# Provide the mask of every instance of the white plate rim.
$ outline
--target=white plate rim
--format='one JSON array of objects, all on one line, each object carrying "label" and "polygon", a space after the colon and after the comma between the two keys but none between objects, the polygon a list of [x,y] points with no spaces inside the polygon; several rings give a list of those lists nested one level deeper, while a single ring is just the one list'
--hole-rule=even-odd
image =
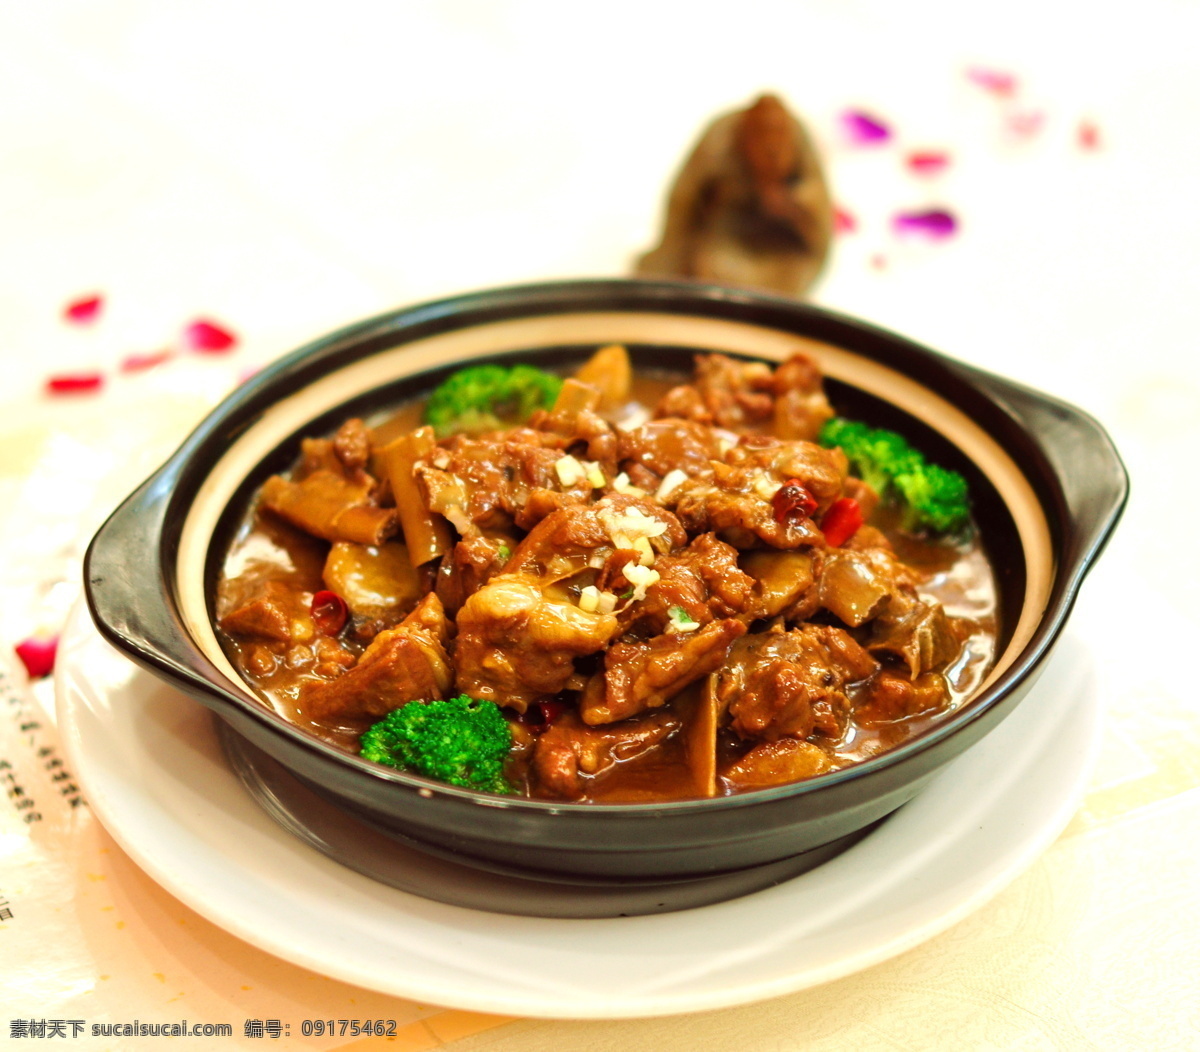
[{"label": "white plate rim", "polygon": [[[1083,642],[1066,633],[1041,680],[1009,719],[938,776],[922,794],[861,843],[810,874],[741,899],[671,914],[604,920],[556,920],[495,915],[429,901],[379,884],[331,861],[275,824],[248,795],[224,761],[206,710],[134,666],[101,638],[82,604],[71,614],[60,644],[56,683],[59,726],[65,749],[95,814],[115,840],[150,877],[187,905],[251,945],[328,976],[395,996],[472,1011],[546,1018],[633,1018],[712,1010],[775,997],[842,978],[902,953],[947,929],[985,904],[1029,867],[1071,820],[1084,791],[1100,742],[1100,709],[1091,657]],[[329,879],[355,896],[386,906],[391,934],[411,938],[427,929],[446,937],[452,954],[427,946],[426,959],[400,970],[387,945],[350,947],[288,914],[304,902],[292,876],[299,868]],[[897,882],[926,890],[908,909],[880,914],[845,947],[830,948],[828,932],[771,936],[774,964],[765,945],[737,944],[738,932],[784,903],[793,909],[841,887],[875,907]],[[690,931],[716,926],[725,936],[722,952],[675,970],[675,988],[603,990],[563,987],[570,966],[587,969],[589,948],[569,949],[582,935],[603,941],[606,964],[627,940],[633,946],[620,971],[630,972],[645,953],[645,937],[679,942],[682,956],[691,951]],[[173,705],[191,734],[208,725],[212,741],[191,741],[211,763],[156,765],[131,727],[144,726]],[[1001,750],[1012,784],[971,801],[954,835],[922,835],[920,851],[905,850],[905,843],[998,758]],[[544,976],[530,970],[523,988],[494,978],[469,941],[487,942],[495,934],[506,948],[554,955]],[[199,816],[216,790],[241,836],[231,844],[207,829],[199,833],[182,816]],[[248,901],[237,892],[248,875],[280,881],[278,902]],[[870,900],[855,881],[889,857],[901,863]],[[970,865],[949,894],[934,887],[936,870],[951,858]],[[713,976],[740,963],[768,968],[766,974],[740,982],[716,981]],[[1055,733],[1070,720],[1072,749],[1061,750]],[[351,922],[365,919],[348,908],[342,919]],[[1004,825],[1016,804],[1022,817]],[[230,870],[242,879],[220,880]]]}]

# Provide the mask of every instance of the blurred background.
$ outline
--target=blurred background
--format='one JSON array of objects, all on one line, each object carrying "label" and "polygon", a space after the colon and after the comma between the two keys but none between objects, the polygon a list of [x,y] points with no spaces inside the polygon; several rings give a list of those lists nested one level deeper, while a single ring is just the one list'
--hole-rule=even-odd
[{"label": "blurred background", "polygon": [[[1185,321],[1194,322],[1200,219],[1194,189],[1200,170],[1200,85],[1195,60],[1200,8],[1184,0],[1157,0],[1137,7],[1020,1],[995,6],[824,0],[687,5],[619,0],[588,7],[530,0],[315,4],[249,0],[177,3],[148,0],[44,0],[0,12],[0,351],[18,379],[35,389],[48,351],[79,367],[102,367],[124,353],[158,349],[194,314],[213,315],[238,333],[247,362],[270,358],[340,323],[409,302],[498,283],[627,272],[635,254],[653,244],[668,182],[703,126],[715,115],[774,90],[803,118],[821,147],[837,203],[854,218],[813,297],[969,359],[1035,378],[1087,404],[1097,367],[1124,369],[1134,347],[1142,368],[1179,347]],[[900,244],[888,225],[894,211],[933,204],[955,212],[961,231],[939,246]],[[59,314],[66,300],[92,292],[105,296],[104,324],[63,333]],[[853,109],[885,121],[892,138],[868,148],[847,143],[838,120]],[[920,150],[944,151],[949,161],[938,174],[917,174],[905,159]]]},{"label": "blurred background", "polygon": [[[1200,377],[1192,346],[1200,317],[1200,134],[1200,75],[1195,59],[1200,6],[1185,0],[1154,0],[1136,8],[1023,0],[993,6],[830,0],[689,5],[616,0],[594,8],[532,0],[311,4],[251,0],[175,3],[146,0],[47,0],[0,8],[0,360],[4,361],[1,498],[27,509],[8,526],[25,534],[49,492],[79,548],[110,504],[148,472],[217,399],[259,365],[345,323],[408,303],[497,284],[630,272],[635,257],[656,242],[669,183],[711,118],[774,91],[805,121],[823,159],[842,228],[812,298],[1077,402],[1109,426],[1135,474],[1135,495],[1178,491],[1177,470],[1196,451]],[[1152,548],[1129,546],[1140,572],[1194,625],[1194,613],[1174,582],[1200,578],[1200,560],[1183,548],[1167,566]],[[931,209],[951,215],[955,231],[941,238],[896,233],[896,214]],[[1159,507],[1136,497],[1122,536],[1159,528]],[[198,320],[216,327],[220,346],[197,354],[187,328]],[[887,133],[864,142],[847,120],[865,115]],[[84,391],[47,392],[52,377]]]},{"label": "blurred background", "polygon": [[[731,5],[619,0],[591,6],[527,0],[322,4],[260,0],[45,0],[0,6],[0,544],[6,584],[0,640],[56,631],[78,591],[79,557],[95,526],[221,396],[258,366],[340,325],[408,303],[497,284],[630,273],[635,257],[656,243],[669,181],[711,118],[774,91],[801,117],[818,144],[840,218],[832,255],[810,298],[1076,402],[1105,423],[1130,467],[1134,497],[1110,552],[1086,586],[1072,629],[1094,643],[1105,689],[1106,749],[1070,844],[1032,876],[1046,901],[1075,903],[1060,924],[1047,909],[1045,939],[1002,940],[1030,919],[1011,896],[988,920],[946,935],[929,986],[944,991],[956,976],[953,940],[1007,969],[1006,997],[987,1004],[994,1027],[963,1047],[1133,1047],[1173,1048],[1199,966],[1200,920],[1193,893],[1199,857],[1162,809],[1194,805],[1200,780],[1200,714],[1175,661],[1135,656],[1146,619],[1174,640],[1196,639],[1200,624],[1191,595],[1200,561],[1180,534],[1200,509],[1189,477],[1200,449],[1200,206],[1200,3],[1179,0],[1120,5],[1032,0],[985,5],[917,0],[743,0]],[[950,215],[953,229],[937,237],[898,233],[895,216],[916,210]],[[1151,878],[1159,904],[1145,922],[1105,926]],[[849,986],[840,1004],[855,1018],[868,1017],[877,1002]],[[676,1032],[670,1023],[622,1030],[630,1040]],[[864,115],[886,132],[866,142],[851,131]],[[1176,992],[1162,1016],[1153,991]],[[575,1029],[581,1048],[596,1034]]]}]

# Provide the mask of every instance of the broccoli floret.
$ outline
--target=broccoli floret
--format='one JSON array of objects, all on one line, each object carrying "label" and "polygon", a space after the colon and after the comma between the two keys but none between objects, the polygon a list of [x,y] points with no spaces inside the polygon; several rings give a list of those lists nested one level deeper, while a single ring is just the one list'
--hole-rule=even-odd
[{"label": "broccoli floret", "polygon": [[900,435],[890,430],[872,428],[860,422],[835,417],[824,424],[819,436],[820,443],[827,448],[841,447],[849,460],[853,471],[882,497],[902,504],[901,527],[912,532],[922,531],[949,533],[961,530],[968,523],[970,506],[966,481],[960,474],[929,462]]},{"label": "broccoli floret", "polygon": [[520,364],[509,367],[496,364],[482,364],[461,369],[450,376],[431,394],[424,411],[424,422],[432,425],[440,438],[458,432],[477,433],[523,422],[537,409],[552,406],[563,383],[560,377],[529,365]]},{"label": "broccoli floret", "polygon": [[959,474],[922,460],[916,467],[896,476],[893,482],[906,501],[901,526],[911,531],[925,528],[938,533],[947,533],[959,530],[968,521],[969,505],[966,480]]},{"label": "broccoli floret", "polygon": [[393,710],[360,737],[361,755],[365,759],[470,789],[505,794],[514,792],[503,773],[504,763],[512,743],[510,728],[496,704],[462,695],[449,700],[413,701]]}]

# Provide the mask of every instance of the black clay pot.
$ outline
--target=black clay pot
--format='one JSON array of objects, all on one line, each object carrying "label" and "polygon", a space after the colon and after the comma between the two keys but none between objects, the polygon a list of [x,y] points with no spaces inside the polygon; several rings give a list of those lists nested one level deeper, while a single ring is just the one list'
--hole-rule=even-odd
[{"label": "black clay pot", "polygon": [[[189,694],[327,799],[399,839],[474,866],[549,880],[588,883],[688,880],[784,859],[850,837],[911,799],[940,768],[996,726],[1028,694],[1061,632],[1083,579],[1115,527],[1127,496],[1127,476],[1101,426],[1080,411],[1053,398],[962,364],[870,325],[796,302],[694,284],[605,280],[529,286],[477,293],[397,311],[345,329],[295,352],[254,377],[217,407],[171,459],[118,509],[97,534],[86,557],[86,592],[92,615],[104,636],[137,662]],[[938,461],[969,476],[976,514],[1002,599],[998,662],[976,696],[927,733],[878,757],[808,781],[735,796],[654,805],[557,803],[482,795],[370,764],[317,740],[271,711],[241,680],[217,641],[212,622],[215,585],[230,536],[263,478],[292,464],[301,436],[332,430],[340,421],[426,392],[452,369],[481,358],[567,364],[610,342],[625,343],[639,366],[689,368],[691,355],[704,349],[777,362],[799,348],[819,359],[831,400],[841,413],[899,429]]]}]

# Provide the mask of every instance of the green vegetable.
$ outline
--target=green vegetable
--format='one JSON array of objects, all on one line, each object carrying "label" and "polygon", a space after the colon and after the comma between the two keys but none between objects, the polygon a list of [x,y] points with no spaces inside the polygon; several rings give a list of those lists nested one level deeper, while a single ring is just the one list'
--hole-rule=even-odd
[{"label": "green vegetable", "polygon": [[512,743],[510,727],[496,704],[462,695],[449,700],[412,701],[390,712],[360,737],[362,758],[466,788],[496,793],[513,793],[502,771]]},{"label": "green vegetable", "polygon": [[683,624],[691,624],[696,623],[694,618],[681,606],[676,605],[668,608],[668,616],[673,620]]},{"label": "green vegetable", "polygon": [[438,437],[460,432],[477,433],[524,422],[535,410],[552,406],[563,383],[560,377],[529,365],[520,364],[509,367],[496,364],[482,364],[461,369],[450,376],[431,394],[424,411],[424,422],[433,426]]},{"label": "green vegetable", "polygon": [[855,474],[866,482],[883,498],[900,503],[902,510],[901,527],[912,532],[924,531],[947,533],[959,531],[968,523],[970,507],[966,481],[960,474],[929,462],[900,435],[890,430],[872,428],[860,422],[835,417],[825,423],[819,435],[819,443],[827,448],[842,447]]}]

